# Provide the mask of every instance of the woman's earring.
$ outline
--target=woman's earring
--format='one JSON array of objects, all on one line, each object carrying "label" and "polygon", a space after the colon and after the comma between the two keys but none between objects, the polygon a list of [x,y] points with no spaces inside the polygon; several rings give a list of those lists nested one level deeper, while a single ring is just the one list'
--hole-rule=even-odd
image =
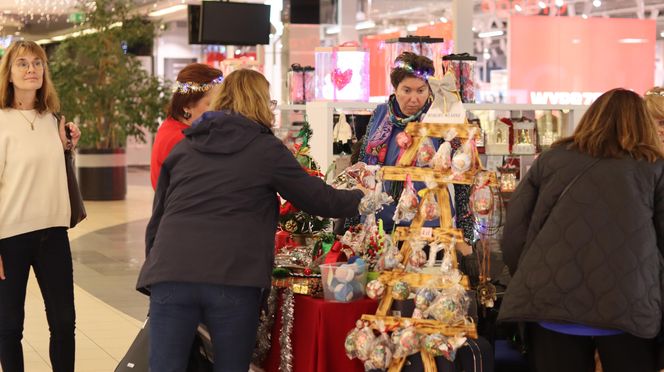
[{"label": "woman's earring", "polygon": [[192,115],[190,112],[186,112],[186,110],[183,115],[184,118],[188,120],[189,119],[193,116]]}]

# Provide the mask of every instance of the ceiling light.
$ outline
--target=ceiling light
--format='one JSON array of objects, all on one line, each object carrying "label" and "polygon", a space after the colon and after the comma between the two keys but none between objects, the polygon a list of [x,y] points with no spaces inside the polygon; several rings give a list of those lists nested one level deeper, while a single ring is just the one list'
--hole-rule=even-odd
[{"label": "ceiling light", "polygon": [[482,38],[486,38],[500,36],[504,35],[504,31],[500,30],[494,30],[496,31],[480,32],[478,35],[478,37]]},{"label": "ceiling light", "polygon": [[522,7],[518,4],[514,4],[516,5],[514,7],[517,12],[521,12],[522,11]]},{"label": "ceiling light", "polygon": [[628,44],[636,44],[647,43],[648,40],[647,39],[637,38],[625,38],[617,40],[619,43]]},{"label": "ceiling light", "polygon": [[564,0],[555,0],[555,5],[560,8],[561,7],[564,5]]},{"label": "ceiling light", "polygon": [[363,30],[373,28],[377,25],[373,22],[375,21],[364,21],[356,24],[355,29],[358,30]]},{"label": "ceiling light", "polygon": [[542,1],[539,1],[538,4],[538,6],[542,9],[546,8],[546,4]]},{"label": "ceiling light", "polygon": [[602,5],[602,1],[600,0],[594,0],[593,2],[593,6],[597,8],[601,6]]},{"label": "ceiling light", "polygon": [[449,19],[443,16],[439,18],[440,21],[444,23],[448,23]]},{"label": "ceiling light", "polygon": [[51,43],[53,41],[50,39],[39,39],[41,40],[37,40],[35,43],[39,44],[39,45]]},{"label": "ceiling light", "polygon": [[660,35],[660,37],[664,38],[664,32],[661,32]]},{"label": "ceiling light", "polygon": [[412,25],[408,25],[406,29],[409,32],[413,32],[417,31],[418,27],[418,25],[410,24]]},{"label": "ceiling light", "polygon": [[581,17],[584,19],[588,19],[588,15],[584,14],[583,13]]},{"label": "ceiling light", "polygon": [[179,4],[177,5],[171,6],[166,8],[154,11],[149,13],[150,18],[151,17],[159,17],[188,9],[186,4]]},{"label": "ceiling light", "polygon": [[51,39],[54,41],[62,41],[66,39],[67,37],[67,35],[58,35],[60,36],[56,36]]}]

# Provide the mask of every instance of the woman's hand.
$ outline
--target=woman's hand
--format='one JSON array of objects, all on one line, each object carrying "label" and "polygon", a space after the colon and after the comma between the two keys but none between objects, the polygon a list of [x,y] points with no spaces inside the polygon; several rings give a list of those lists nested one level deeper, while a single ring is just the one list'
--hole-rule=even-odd
[{"label": "woman's hand", "polygon": [[[81,133],[77,125],[72,122],[65,123],[65,118],[63,115],[60,120],[59,127],[59,133],[61,141],[63,145],[64,150],[73,150],[76,146],[80,138]],[[64,128],[69,128],[71,135],[71,146],[69,146],[69,140],[66,135],[66,129]]]},{"label": "woman's hand", "polygon": [[4,272],[4,268],[1,254],[0,256],[0,280],[5,280],[6,278]]},{"label": "woman's hand", "polygon": [[457,241],[455,245],[456,250],[460,252],[463,256],[467,256],[471,254],[472,254],[472,247],[469,245],[464,241]]}]

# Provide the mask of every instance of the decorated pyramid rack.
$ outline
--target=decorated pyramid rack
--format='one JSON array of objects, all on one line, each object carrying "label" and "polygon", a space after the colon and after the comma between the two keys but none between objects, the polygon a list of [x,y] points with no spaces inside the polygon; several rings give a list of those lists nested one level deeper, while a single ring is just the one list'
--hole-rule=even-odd
[{"label": "decorated pyramid rack", "polygon": [[[380,169],[381,179],[387,181],[403,181],[409,178],[413,181],[436,181],[437,186],[424,192],[434,192],[440,209],[440,227],[436,228],[423,227],[425,221],[420,202],[410,227],[397,227],[393,235],[393,241],[403,242],[400,252],[405,266],[411,253],[411,239],[448,244],[452,244],[456,241],[463,241],[462,229],[453,228],[449,198],[448,184],[459,184],[472,185],[477,173],[483,170],[476,148],[473,147],[472,165],[463,172],[455,172],[452,168],[445,170],[412,166],[421,144],[427,137],[444,138],[452,131],[456,133],[455,137],[467,142],[470,136],[478,137],[480,132],[478,126],[467,124],[416,123],[409,123],[404,131],[412,137],[412,144],[402,155],[397,166],[385,166]],[[371,328],[378,330],[382,324],[390,329],[407,323],[416,327],[420,334],[433,334],[438,333],[448,337],[461,335],[465,337],[478,338],[476,324],[466,321],[455,324],[446,324],[440,321],[429,319],[418,319],[387,316],[393,304],[393,285],[398,282],[405,282],[412,288],[428,287],[442,289],[451,284],[430,285],[440,275],[397,271],[383,271],[378,278],[385,286],[385,291],[375,315],[363,315],[362,320],[367,322]],[[422,347],[420,351],[425,372],[437,371],[434,356]],[[393,359],[387,371],[394,372],[401,371],[406,361],[404,357],[397,359]],[[452,268],[457,269],[456,249],[452,248],[445,251],[451,255]],[[488,183],[494,187],[497,183],[495,173],[489,173]],[[466,290],[470,289],[467,276],[462,276],[460,282]]]}]

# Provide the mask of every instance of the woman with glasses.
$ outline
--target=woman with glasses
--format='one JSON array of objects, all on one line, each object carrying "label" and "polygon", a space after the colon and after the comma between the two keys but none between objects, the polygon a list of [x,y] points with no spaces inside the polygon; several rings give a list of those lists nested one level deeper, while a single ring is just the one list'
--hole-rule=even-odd
[{"label": "woman with glasses", "polygon": [[[71,214],[69,201],[64,152],[77,144],[80,134],[76,125],[65,122],[64,117],[58,122],[53,114],[59,111],[60,105],[50,77],[45,51],[33,42],[21,41],[11,44],[0,62],[0,366],[2,371],[24,372],[23,353],[21,343],[25,313],[24,309],[29,272],[33,268],[44,300],[50,335],[50,359],[54,372],[74,372],[75,341],[74,335],[75,321],[72,260],[67,231]],[[66,137],[66,126],[71,132],[71,144]]]},{"label": "woman with glasses", "polygon": [[178,74],[172,97],[167,109],[167,118],[160,126],[156,135],[151,154],[151,182],[154,190],[156,188],[162,164],[174,146],[184,138],[183,131],[189,127],[209,108],[212,88],[219,85],[223,79],[223,75],[220,70],[201,63],[192,63],[183,68]]},{"label": "woman with glasses", "polygon": [[163,164],[156,191],[153,213],[146,232],[147,257],[138,279],[137,289],[150,293],[150,370],[159,372],[184,371],[198,323],[206,324],[211,334],[216,371],[248,371],[255,340],[262,294],[271,284],[274,244],[279,208],[277,193],[308,213],[326,217],[348,217],[358,214],[358,205],[364,194],[361,190],[335,190],[319,178],[309,176],[286,147],[271,131],[275,115],[270,108],[269,84],[263,75],[253,70],[243,69],[230,73],[212,97],[211,112],[207,112],[191,127],[184,131],[185,139],[175,146]]}]

